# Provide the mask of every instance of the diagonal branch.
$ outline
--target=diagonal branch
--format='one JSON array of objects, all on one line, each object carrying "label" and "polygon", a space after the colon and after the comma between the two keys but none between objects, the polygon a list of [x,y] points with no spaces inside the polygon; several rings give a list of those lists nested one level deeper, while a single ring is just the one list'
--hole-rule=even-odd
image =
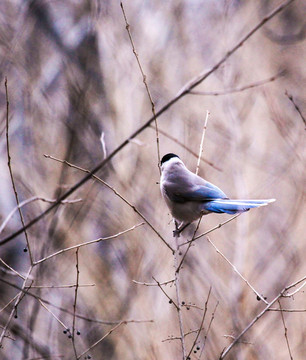
[{"label": "diagonal branch", "polygon": [[[290,289],[296,286],[302,282],[305,282],[306,276],[304,276],[304,277],[293,283],[287,286],[261,311],[245,328],[233,341],[227,348],[223,350],[219,358],[219,360],[223,360],[233,347],[233,346],[237,344],[242,337],[259,319],[270,309],[272,305],[282,297],[286,296],[286,292]],[[301,290],[301,285],[300,287],[296,290]]]},{"label": "diagonal branch", "polygon": [[33,265],[35,266],[53,257],[63,253],[71,250],[80,248],[80,247],[89,245],[95,243],[112,239],[116,238],[128,232],[132,231],[136,228],[140,226],[144,225],[144,223],[140,223],[128,229],[120,232],[114,235],[109,236],[104,238],[100,238],[92,240],[86,242],[71,246],[72,247],[65,248],[47,256],[41,259],[34,262]]},{"label": "diagonal branch", "polygon": [[[156,234],[165,244],[173,253],[174,251],[169,244],[161,235],[155,228],[138,209],[132,204],[124,197],[114,188],[107,183],[96,175],[92,174],[93,179],[94,179],[101,183],[107,187],[111,190],[122,200],[136,212],[147,224]],[[45,157],[62,163],[67,165],[68,166],[76,169],[86,173],[91,173],[89,170],[85,169],[68,162],[65,160],[58,159],[52,156],[48,155],[44,155]]]},{"label": "diagonal branch", "polygon": [[[230,50],[209,70],[200,74],[200,75],[190,82],[173,98],[156,113],[156,119],[165,112],[197,86],[205,80],[219,68],[224,63],[252,36],[264,25],[275,16],[282,11],[288,6],[296,0],[287,0],[277,7],[267,15],[253,28]],[[126,146],[128,145],[130,141],[136,137],[152,124],[155,118],[153,115],[149,120],[148,120],[117,147],[101,162],[89,173],[58,198],[57,202],[51,205],[44,211],[25,225],[7,237],[0,241],[0,245],[3,245],[13,239],[27,229],[32,226],[48,214],[52,210],[63,200],[73,193],[88,181],[92,175],[96,173],[103,168],[118,153]]]}]

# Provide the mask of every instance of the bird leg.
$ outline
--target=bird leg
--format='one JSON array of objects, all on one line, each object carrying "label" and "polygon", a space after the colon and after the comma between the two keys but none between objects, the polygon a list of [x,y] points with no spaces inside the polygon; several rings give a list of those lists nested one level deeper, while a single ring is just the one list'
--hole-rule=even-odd
[{"label": "bird leg", "polygon": [[187,227],[191,224],[190,223],[186,223],[182,222],[179,226],[178,223],[175,219],[174,221],[175,225],[175,230],[173,232],[173,237],[179,237],[181,232]]}]

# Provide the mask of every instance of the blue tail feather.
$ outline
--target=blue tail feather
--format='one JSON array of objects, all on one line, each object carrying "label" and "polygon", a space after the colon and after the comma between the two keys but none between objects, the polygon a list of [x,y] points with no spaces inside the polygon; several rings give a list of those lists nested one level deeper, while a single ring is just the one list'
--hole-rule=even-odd
[{"label": "blue tail feather", "polygon": [[223,199],[219,199],[221,200],[216,200],[210,201],[203,203],[203,210],[204,210],[217,213],[224,213],[233,214],[248,211],[249,209],[267,205],[269,203],[275,201],[275,199],[259,200],[237,200]]}]

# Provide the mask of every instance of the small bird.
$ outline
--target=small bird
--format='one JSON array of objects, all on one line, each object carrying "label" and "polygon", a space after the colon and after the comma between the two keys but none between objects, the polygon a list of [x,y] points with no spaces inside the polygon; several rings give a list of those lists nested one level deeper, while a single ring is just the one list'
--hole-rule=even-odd
[{"label": "small bird", "polygon": [[162,195],[173,217],[179,225],[174,233],[178,235],[188,224],[211,212],[216,213],[223,213],[234,214],[248,211],[249,209],[267,205],[276,199],[258,200],[230,200],[221,189],[188,170],[178,155],[171,153],[164,155],[161,161],[161,172],[160,187]]}]

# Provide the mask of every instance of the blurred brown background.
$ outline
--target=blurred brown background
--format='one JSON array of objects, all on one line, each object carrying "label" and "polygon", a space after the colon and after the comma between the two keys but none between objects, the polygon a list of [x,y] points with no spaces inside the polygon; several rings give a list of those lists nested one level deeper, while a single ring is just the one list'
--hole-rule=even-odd
[{"label": "blurred brown background", "polygon": [[[159,129],[184,144],[185,148],[160,133],[160,152],[176,152],[191,170],[195,171],[197,159],[190,151],[198,153],[206,111],[210,111],[203,157],[215,166],[202,162],[199,174],[218,186],[231,198],[277,198],[276,202],[264,208],[255,209],[211,234],[210,238],[257,290],[270,301],[285,287],[305,275],[305,124],[285,92],[291,94],[305,118],[305,57],[305,2],[297,0],[265,25],[216,71],[195,90],[212,93],[235,89],[277,76],[275,80],[243,91],[216,96],[187,95],[158,118]],[[104,158],[100,137],[103,132],[108,154],[152,116],[151,107],[128,37],[119,1],[16,1],[2,0],[0,6],[1,137],[0,180],[0,218],[2,223],[16,204],[7,164],[5,129],[6,105],[4,80],[7,76],[10,102],[9,131],[12,168],[20,201],[36,196],[55,199],[85,175],[81,172],[44,157],[49,154],[90,170]],[[89,352],[93,359],[181,359],[180,341],[161,342],[169,336],[179,336],[179,330],[176,310],[158,288],[136,285],[132,280],[151,282],[154,275],[161,282],[174,277],[173,258],[169,250],[146,224],[122,237],[81,248],[79,252],[80,284],[96,284],[78,289],[77,313],[89,318],[110,321],[129,319],[155,321],[123,325]],[[281,1],[146,1],[134,0],[123,2],[134,41],[157,110],[173,98],[187,82],[210,68]],[[193,303],[203,308],[210,286],[212,290],[203,332],[198,343],[203,351],[204,336],[215,305],[219,302],[201,359],[216,359],[232,339],[223,335],[237,336],[264,307],[254,294],[205,239],[201,237],[190,250],[180,276],[182,300]],[[35,260],[72,245],[115,234],[143,221],[138,215],[111,191],[99,183],[91,180],[68,198],[83,198],[82,203],[61,205],[28,230],[30,245]],[[98,174],[141,211],[169,243],[173,244],[171,217],[160,195],[155,132],[153,128],[148,128],[129,144]],[[18,307],[18,318],[12,320],[9,330],[12,339],[4,338],[0,359],[31,359],[45,357],[75,359],[71,340],[63,332],[63,327],[33,298],[25,296]],[[228,359],[290,359],[280,312],[267,312],[244,337],[245,343],[236,345],[228,355]],[[69,251],[35,267],[31,275],[34,285],[59,285],[76,284],[76,251]],[[305,357],[306,312],[284,312],[293,360]],[[26,274],[30,265],[28,253],[24,253],[25,239],[24,233],[0,248],[0,258],[22,274]],[[77,353],[81,353],[108,332],[113,326],[76,318],[76,327],[82,334],[75,338]],[[73,312],[74,288],[32,289],[32,293]],[[199,327],[203,311],[193,309],[183,311],[185,332]],[[305,292],[301,291],[292,298],[282,300],[282,308],[306,310]],[[50,205],[37,201],[22,208],[26,223]],[[0,310],[19,292],[0,282]],[[214,214],[203,218],[199,232],[205,231],[230,217]],[[20,219],[17,212],[0,235],[2,239],[21,227]],[[50,306],[55,315],[71,329],[73,316]],[[22,280],[6,271],[1,263],[1,277],[22,287]],[[0,325],[4,326],[12,309],[12,304],[0,313]],[[175,286],[168,286],[164,289],[175,299]],[[189,350],[195,335],[191,335],[185,339]],[[191,359],[200,359],[200,352],[191,355]],[[187,230],[181,241],[190,235]]]}]

